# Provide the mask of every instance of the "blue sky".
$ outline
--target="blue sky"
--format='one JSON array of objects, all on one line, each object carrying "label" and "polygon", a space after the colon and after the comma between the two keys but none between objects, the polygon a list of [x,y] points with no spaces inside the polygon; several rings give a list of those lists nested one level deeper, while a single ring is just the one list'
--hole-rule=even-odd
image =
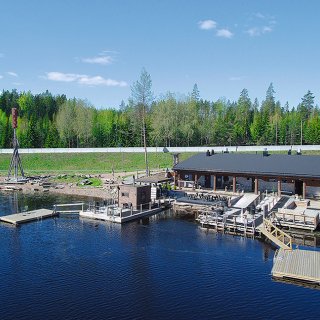
[{"label": "blue sky", "polygon": [[270,83],[273,82],[277,98],[283,104],[288,100],[291,107],[297,105],[308,89],[316,95],[316,102],[320,95],[319,22],[320,1],[314,0],[303,1],[289,0],[207,1],[197,0],[116,0],[112,1],[104,0],[62,0],[48,1],[32,0],[26,1],[0,0],[0,89],[9,90],[15,88],[19,91],[43,92],[47,89],[54,94],[65,94],[69,97],[85,98],[97,107],[118,107],[122,99],[127,101],[132,83],[137,80],[143,67],[149,72],[153,81],[153,90],[156,96],[169,91],[184,94],[190,93],[197,82],[202,99],[216,100],[222,97],[233,100],[237,100],[242,89],[247,88],[252,101],[256,96],[261,102]]}]

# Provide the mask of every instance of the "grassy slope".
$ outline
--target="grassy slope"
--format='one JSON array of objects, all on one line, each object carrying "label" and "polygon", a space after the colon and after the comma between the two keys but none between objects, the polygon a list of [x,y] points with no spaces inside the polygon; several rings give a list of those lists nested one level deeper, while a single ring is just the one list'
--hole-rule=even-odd
[{"label": "grassy slope", "polygon": [[[115,172],[143,170],[145,168],[144,157],[144,153],[82,153],[76,154],[22,154],[21,158],[24,169],[27,174],[62,172],[68,173],[72,172],[79,173],[102,173],[111,172],[114,167]],[[149,165],[151,169],[172,167],[172,155],[161,153],[148,153]],[[8,171],[11,155],[5,154],[0,154],[0,172],[4,174]],[[180,155],[180,159],[182,160],[186,159],[192,155],[192,153],[184,153]]]},{"label": "grassy slope", "polygon": [[[116,172],[144,170],[145,166],[143,153],[89,153],[81,154],[22,154],[21,157],[24,169],[27,174],[54,173],[104,173],[111,172],[113,167]],[[162,168],[172,168],[172,155],[161,153],[148,153],[149,164],[151,169]],[[11,155],[5,154],[0,154],[0,172],[2,175],[7,173],[11,157]],[[180,153],[180,161],[188,158],[194,153]],[[303,151],[303,154],[319,155],[320,151]],[[273,152],[277,154],[281,152]]]}]

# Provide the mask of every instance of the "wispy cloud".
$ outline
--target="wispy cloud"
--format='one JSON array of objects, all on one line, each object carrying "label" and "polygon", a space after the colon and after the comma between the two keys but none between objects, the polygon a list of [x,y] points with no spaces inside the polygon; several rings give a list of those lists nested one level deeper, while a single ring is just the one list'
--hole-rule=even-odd
[{"label": "wispy cloud", "polygon": [[260,19],[265,19],[265,15],[264,15],[259,12],[258,12],[254,14],[254,16]]},{"label": "wispy cloud", "polygon": [[86,58],[82,58],[81,61],[85,63],[95,64],[106,65],[111,64],[113,62],[113,58],[110,56],[106,55],[102,55],[100,56],[90,57]]},{"label": "wispy cloud", "polygon": [[[263,35],[272,32],[274,29],[275,24],[276,26],[276,21],[274,17],[272,16],[266,15],[259,12],[252,15],[250,20],[254,21],[254,26],[247,28],[245,31],[249,36],[254,37],[262,36]],[[251,24],[253,24],[252,21]]]},{"label": "wispy cloud", "polygon": [[91,86],[113,86],[124,87],[128,84],[124,81],[119,81],[112,79],[106,79],[101,76],[91,76],[80,74],[67,73],[55,72],[48,72],[44,78],[48,80],[54,81],[65,82],[75,82],[82,85]]},{"label": "wispy cloud", "polygon": [[203,20],[198,22],[198,25],[200,29],[204,30],[208,30],[215,29],[217,25],[217,23],[213,20],[209,19],[207,20]]},{"label": "wispy cloud", "polygon": [[244,77],[242,76],[231,76],[230,78],[229,76],[229,81],[240,81],[244,79]]},{"label": "wispy cloud", "polygon": [[248,34],[252,37],[260,36],[264,34],[269,33],[273,31],[273,28],[270,26],[264,26],[260,27],[254,27],[250,28],[245,32]]},{"label": "wispy cloud", "polygon": [[18,77],[18,74],[14,72],[10,71],[8,71],[7,74],[13,77]]},{"label": "wispy cloud", "polygon": [[216,21],[209,19],[205,20],[202,20],[198,22],[198,25],[199,29],[204,30],[215,30],[215,33],[217,37],[227,38],[231,38],[235,35],[229,30],[230,29],[224,28],[217,29],[218,24]]},{"label": "wispy cloud", "polygon": [[4,76],[0,75],[0,79],[4,78],[2,77]]},{"label": "wispy cloud", "polygon": [[217,29],[216,36],[225,38],[229,38],[229,39],[233,37],[234,34],[229,30],[227,29],[219,29],[218,31]]}]

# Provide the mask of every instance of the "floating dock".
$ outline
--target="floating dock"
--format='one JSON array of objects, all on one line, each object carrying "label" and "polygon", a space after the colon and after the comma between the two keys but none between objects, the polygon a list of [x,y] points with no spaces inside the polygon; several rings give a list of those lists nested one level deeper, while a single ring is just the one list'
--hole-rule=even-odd
[{"label": "floating dock", "polygon": [[52,210],[44,209],[37,209],[39,210],[28,211],[24,212],[0,217],[0,221],[5,222],[16,225],[18,225],[29,222],[33,221],[37,221],[57,215],[57,213]]},{"label": "floating dock", "polygon": [[320,285],[320,251],[302,250],[298,249],[290,251],[291,250],[285,250],[281,248],[276,253],[274,260],[274,264],[271,272],[273,277],[277,279],[284,280],[290,280],[306,282],[306,283]]},{"label": "floating dock", "polygon": [[156,214],[164,210],[160,207],[157,208],[155,208],[148,210],[144,210],[140,212],[138,211],[131,211],[130,209],[124,210],[126,209],[122,209],[121,214],[117,215],[118,214],[110,214],[103,212],[96,211],[98,212],[96,212],[88,210],[89,211],[81,211],[79,215],[80,215],[80,217],[92,219],[96,220],[100,220],[118,223],[123,223],[148,217]]}]

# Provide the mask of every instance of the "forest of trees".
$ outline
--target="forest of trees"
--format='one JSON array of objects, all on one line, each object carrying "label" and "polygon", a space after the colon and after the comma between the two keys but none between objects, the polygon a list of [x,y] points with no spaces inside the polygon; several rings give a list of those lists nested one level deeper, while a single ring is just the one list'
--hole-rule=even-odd
[{"label": "forest of trees", "polygon": [[119,108],[96,109],[88,101],[77,99],[68,99],[64,94],[55,96],[47,91],[41,94],[34,94],[30,92],[4,91],[0,94],[0,148],[8,148],[12,147],[11,107],[17,107],[19,113],[17,134],[21,148],[63,147],[113,147],[144,146],[144,135],[148,146],[191,146],[214,145],[240,145],[269,144],[273,145],[290,144],[320,144],[320,109],[315,103],[315,98],[312,92],[308,91],[297,106],[282,105],[275,99],[275,92],[272,82],[267,90],[265,99],[260,103],[257,99],[251,100],[247,89],[242,90],[237,101],[231,101],[224,99],[209,101],[201,99],[196,83],[191,93],[183,98],[178,98],[174,93],[167,93],[159,98],[155,99],[151,90],[151,79],[144,69],[139,80],[132,87],[132,95],[127,104],[123,100]]}]

